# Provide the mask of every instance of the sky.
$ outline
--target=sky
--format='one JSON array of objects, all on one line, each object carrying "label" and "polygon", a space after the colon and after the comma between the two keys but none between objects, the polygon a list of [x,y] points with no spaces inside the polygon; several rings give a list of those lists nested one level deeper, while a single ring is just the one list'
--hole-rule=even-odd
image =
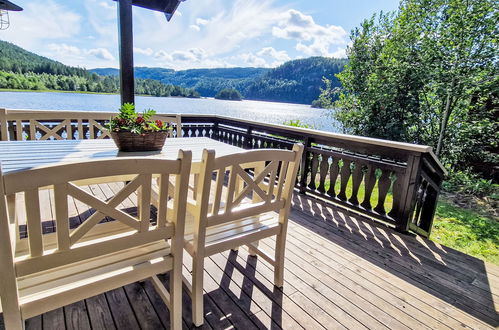
[{"label": "sky", "polygon": [[[134,39],[134,66],[163,67],[178,70],[193,68],[234,67],[275,67],[289,60],[314,56],[345,57],[351,30],[356,27],[365,19],[380,11],[397,10],[399,0],[298,0],[294,1],[272,0],[187,0],[182,3],[169,23],[161,13],[134,7],[133,19]],[[0,32],[0,40],[9,41],[30,51],[59,61],[68,65],[90,68],[119,66],[117,17],[117,4],[111,0],[12,0],[25,9],[21,12],[10,12],[11,27]]]}]

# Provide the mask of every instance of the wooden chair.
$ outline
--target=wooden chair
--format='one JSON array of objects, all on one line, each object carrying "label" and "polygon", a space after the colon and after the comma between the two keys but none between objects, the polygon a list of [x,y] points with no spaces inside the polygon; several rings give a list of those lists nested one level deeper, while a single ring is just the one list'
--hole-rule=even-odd
[{"label": "wooden chair", "polygon": [[[112,117],[116,116],[118,113],[108,112],[59,111],[35,110],[20,110],[0,109],[0,140],[4,141],[13,140],[19,141],[26,140],[45,140],[52,139],[61,140],[66,139],[70,140],[75,139],[97,139],[110,138],[110,132],[102,125]],[[175,137],[179,137],[182,135],[181,126],[181,115],[157,114],[152,119],[159,119],[172,125],[175,130]]]},{"label": "wooden chair", "polygon": [[[291,151],[270,149],[256,150],[215,158],[214,151],[204,150],[201,171],[199,176],[194,214],[187,216],[184,245],[187,252],[193,257],[192,285],[185,279],[187,288],[191,291],[193,316],[193,322],[197,327],[203,324],[203,280],[204,258],[219,252],[245,245],[249,247],[251,256],[257,254],[274,266],[274,284],[281,288],[283,284],[284,256],[288,216],[291,204],[294,185],[303,149],[302,145],[296,144]],[[271,256],[258,248],[258,240],[276,235],[275,255]],[[229,181],[225,187],[227,177]]]},{"label": "wooden chair", "polygon": [[175,136],[170,136],[173,137],[182,137],[182,132],[181,115],[179,114],[173,114],[175,115],[169,114],[157,114],[152,118],[155,119],[159,119],[170,124],[173,128],[175,133]]},{"label": "wooden chair", "polygon": [[[38,168],[15,173],[0,174],[0,266],[1,272],[0,295],[7,329],[23,329],[25,319],[139,280],[150,279],[171,312],[171,329],[182,329],[182,262],[186,195],[191,161],[191,151],[180,151],[178,160],[165,160],[141,158],[129,158],[83,162]],[[56,232],[42,235],[41,210],[52,205],[41,205],[40,190],[53,187]],[[122,182],[126,179],[131,181],[106,202],[88,193],[79,186],[99,182]],[[94,208],[95,212],[77,227],[70,230],[68,212],[68,197]],[[159,193],[162,198],[157,210],[157,215],[151,224],[151,184],[153,175],[160,178]],[[119,210],[119,204],[137,190],[138,218]],[[155,274],[170,272],[170,288],[169,294]],[[25,208],[21,210],[15,208],[15,196],[24,194]],[[26,222],[28,238],[21,238],[19,232],[19,222]],[[175,177],[175,190],[173,194],[168,194],[168,183],[171,177]],[[107,216],[115,221],[100,222]],[[27,219],[20,219],[22,213]]]}]

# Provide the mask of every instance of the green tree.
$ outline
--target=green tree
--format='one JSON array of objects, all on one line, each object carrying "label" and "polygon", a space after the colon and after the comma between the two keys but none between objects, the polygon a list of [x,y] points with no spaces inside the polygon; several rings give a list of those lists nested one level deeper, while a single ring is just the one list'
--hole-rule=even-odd
[{"label": "green tree", "polygon": [[229,100],[234,100],[238,101],[242,100],[242,96],[241,96],[240,92],[235,89],[230,88],[226,88],[219,91],[215,96],[216,99]]},{"label": "green tree", "polygon": [[[490,93],[491,86],[497,86],[498,74],[497,48],[498,22],[498,4],[492,0],[402,0],[398,12],[394,14],[380,14],[362,23],[360,27],[353,30],[351,35],[352,43],[348,50],[348,63],[344,71],[337,75],[343,86],[337,102],[332,102],[332,88],[325,88],[321,96],[329,106],[336,108],[334,115],[343,125],[346,131],[357,134],[432,145],[438,155],[448,163],[455,165],[462,156],[462,150],[456,145],[470,134],[466,127],[490,123],[490,115],[476,113],[495,111],[476,102]],[[486,131],[484,136],[490,141],[495,138],[495,131]]]}]

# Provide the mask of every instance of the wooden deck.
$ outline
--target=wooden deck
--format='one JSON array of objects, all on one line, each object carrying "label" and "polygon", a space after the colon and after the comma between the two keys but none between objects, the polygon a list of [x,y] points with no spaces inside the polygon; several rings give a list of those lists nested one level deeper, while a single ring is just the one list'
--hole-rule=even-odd
[{"label": "wooden deck", "polygon": [[[206,259],[205,268],[205,329],[235,328],[246,329],[265,328],[306,329],[335,328],[453,329],[460,328],[485,329],[499,327],[499,267],[482,261],[422,238],[400,234],[392,230],[302,196],[295,196],[288,234],[286,261],[285,284],[282,291],[272,286],[272,268],[263,260],[248,256],[246,249],[218,254]],[[160,329],[169,327],[169,312],[148,281],[132,284],[27,320],[27,329]],[[191,328],[190,297],[184,291],[184,328]],[[106,195],[113,190],[113,185],[90,186],[95,195]],[[75,200],[75,223],[81,222],[86,213]],[[189,276],[190,260],[186,255],[184,273]],[[271,241],[264,241],[262,245],[271,250]],[[50,217],[50,210],[45,210],[45,216]],[[134,207],[124,203],[123,208]],[[167,283],[167,276],[161,278]]]}]

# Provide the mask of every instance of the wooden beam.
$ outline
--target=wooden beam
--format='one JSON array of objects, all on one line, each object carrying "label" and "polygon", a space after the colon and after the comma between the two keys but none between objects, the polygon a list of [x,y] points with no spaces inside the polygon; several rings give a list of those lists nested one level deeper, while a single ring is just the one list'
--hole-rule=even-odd
[{"label": "wooden beam", "polygon": [[134,75],[133,52],[133,36],[132,13],[132,0],[118,0],[118,11],[119,43],[120,67],[120,86],[121,104],[128,103],[134,103]]}]

